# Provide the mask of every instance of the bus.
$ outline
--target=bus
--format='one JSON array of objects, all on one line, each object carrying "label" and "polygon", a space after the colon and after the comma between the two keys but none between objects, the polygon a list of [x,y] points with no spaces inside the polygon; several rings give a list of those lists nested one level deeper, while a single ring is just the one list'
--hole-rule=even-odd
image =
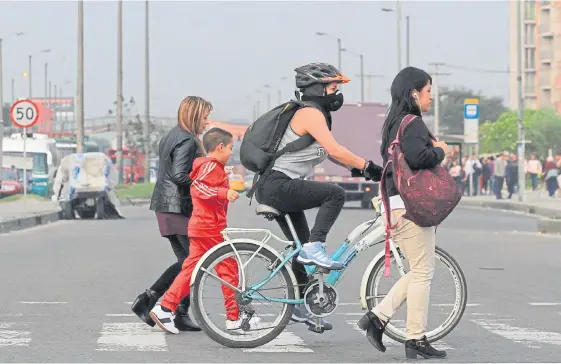
[{"label": "bus", "polygon": [[52,184],[54,174],[59,165],[59,159],[57,153],[55,140],[50,138],[46,134],[27,133],[27,139],[25,142],[26,156],[24,159],[24,139],[22,133],[15,133],[7,137],[3,138],[3,168],[15,168],[20,171],[26,170],[28,181],[25,181],[31,193],[47,197],[49,193],[49,188]]}]

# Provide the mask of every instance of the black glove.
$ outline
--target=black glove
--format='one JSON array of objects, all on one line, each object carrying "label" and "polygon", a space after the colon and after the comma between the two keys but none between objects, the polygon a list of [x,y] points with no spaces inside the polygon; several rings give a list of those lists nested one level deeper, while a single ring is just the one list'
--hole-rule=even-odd
[{"label": "black glove", "polygon": [[366,180],[373,180],[374,182],[378,182],[381,180],[383,169],[382,167],[375,164],[372,161],[368,161],[363,173]]},{"label": "black glove", "polygon": [[351,176],[354,177],[364,177],[364,175],[363,171],[357,168],[352,168],[351,171]]}]

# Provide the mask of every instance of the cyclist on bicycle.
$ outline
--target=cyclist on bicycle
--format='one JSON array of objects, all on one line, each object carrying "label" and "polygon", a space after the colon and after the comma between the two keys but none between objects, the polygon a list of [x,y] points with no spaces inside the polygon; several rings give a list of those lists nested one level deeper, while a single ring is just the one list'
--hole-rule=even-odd
[{"label": "cyclist on bicycle", "polygon": [[[301,100],[313,102],[318,107],[304,107],[295,113],[279,145],[279,151],[288,143],[308,133],[316,140],[313,144],[301,150],[284,154],[277,159],[271,171],[262,176],[263,180],[257,187],[256,198],[258,202],[275,208],[289,215],[299,239],[303,245],[300,254],[293,262],[294,270],[302,295],[308,280],[306,272],[302,264],[310,264],[334,270],[343,269],[342,263],[332,260],[325,250],[326,237],[345,204],[345,190],[339,186],[330,183],[307,180],[303,179],[312,172],[314,167],[328,158],[335,163],[351,168],[353,175],[380,181],[382,168],[370,161],[356,155],[337,143],[328,126],[331,125],[331,112],[337,111],[343,104],[343,94],[337,89],[340,84],[349,82],[349,79],[333,66],[325,63],[311,63],[295,69],[296,86],[300,91]],[[294,319],[301,322],[311,322],[304,306],[300,305],[295,308]],[[314,226],[310,232],[304,211],[319,207]],[[290,240],[294,239],[284,218],[276,218],[284,234]],[[332,329],[332,325],[324,322],[324,329],[328,330]]]}]

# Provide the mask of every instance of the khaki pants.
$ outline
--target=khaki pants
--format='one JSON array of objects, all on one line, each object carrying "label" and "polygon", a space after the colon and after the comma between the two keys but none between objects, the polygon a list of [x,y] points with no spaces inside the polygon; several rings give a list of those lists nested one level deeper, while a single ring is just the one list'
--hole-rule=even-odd
[{"label": "khaki pants", "polygon": [[[396,229],[391,230],[393,242],[398,245],[409,263],[409,270],[407,274],[399,279],[386,296],[378,305],[373,308],[372,312],[381,319],[387,322],[407,299],[407,314],[406,339],[419,339],[424,336],[426,331],[431,281],[434,274],[435,264],[435,227],[422,228],[410,221],[401,217],[405,212],[404,208],[392,211],[391,224],[398,222]],[[381,217],[386,222],[385,213]]]}]

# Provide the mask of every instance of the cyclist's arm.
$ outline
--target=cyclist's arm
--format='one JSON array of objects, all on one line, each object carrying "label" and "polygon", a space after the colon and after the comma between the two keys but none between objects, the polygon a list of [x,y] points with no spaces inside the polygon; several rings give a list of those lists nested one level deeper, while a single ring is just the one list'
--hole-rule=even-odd
[{"label": "cyclist's arm", "polygon": [[353,167],[350,167],[341,163],[333,158],[332,156],[328,156],[328,159],[333,163],[342,167],[346,169],[350,169],[349,170]]},{"label": "cyclist's arm", "polygon": [[291,122],[296,132],[301,131],[303,135],[308,132],[325,150],[334,160],[344,165],[360,169],[364,168],[367,162],[365,159],[357,156],[341,145],[337,142],[328,128],[326,122],[324,115],[318,110],[309,106],[298,111]]}]

